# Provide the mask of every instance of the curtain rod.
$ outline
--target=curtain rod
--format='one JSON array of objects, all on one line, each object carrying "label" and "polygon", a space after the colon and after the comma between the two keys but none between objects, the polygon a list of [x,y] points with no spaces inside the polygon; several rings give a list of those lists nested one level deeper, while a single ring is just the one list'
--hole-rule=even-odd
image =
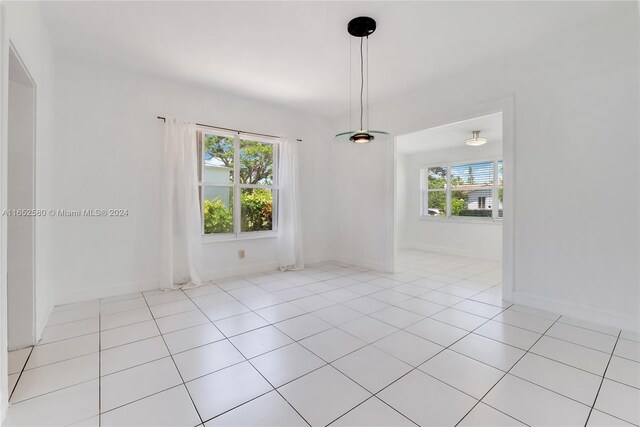
[{"label": "curtain rod", "polygon": [[[227,128],[199,123],[194,123],[198,126],[227,131],[252,135],[259,136],[274,138],[281,138],[280,136],[251,132],[244,131],[235,129]],[[161,116],[157,116],[157,119],[162,121],[166,123],[166,118]],[[303,142],[300,138],[295,140],[299,142]]]}]

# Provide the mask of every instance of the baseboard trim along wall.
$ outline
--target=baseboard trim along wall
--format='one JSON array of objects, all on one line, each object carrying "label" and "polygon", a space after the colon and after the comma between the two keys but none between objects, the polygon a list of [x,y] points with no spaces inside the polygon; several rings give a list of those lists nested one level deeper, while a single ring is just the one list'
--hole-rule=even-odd
[{"label": "baseboard trim along wall", "polygon": [[404,245],[400,250],[419,250],[431,252],[435,252],[450,255],[455,255],[483,259],[493,261],[502,261],[502,253],[489,252],[485,251],[478,251],[447,247],[436,245],[427,244],[420,242],[412,242]]},{"label": "baseboard trim along wall", "polygon": [[[123,285],[66,293],[57,296],[55,300],[55,306],[121,295],[137,292],[159,289],[159,281],[158,279],[144,281],[131,283]],[[230,269],[220,270],[203,273],[202,278],[205,281],[212,281],[229,278],[242,275],[254,274],[264,272],[274,272],[278,271],[279,265],[275,262],[266,263],[235,267]],[[305,259],[306,264],[318,263],[328,261],[335,258],[329,255],[323,255],[319,256],[315,256]],[[53,305],[47,314],[41,321],[45,326],[48,321],[50,314],[53,309]],[[41,333],[44,327],[38,324],[38,331]]]},{"label": "baseboard trim along wall", "polygon": [[151,290],[159,288],[159,281],[155,279],[151,280],[131,283],[123,285],[107,287],[68,293],[57,296],[55,300],[55,306],[73,303],[108,297],[123,295],[136,292]]},{"label": "baseboard trim along wall", "polygon": [[540,297],[515,291],[512,293],[512,302],[518,304],[563,315],[584,321],[609,326],[618,329],[623,329],[636,332],[640,332],[640,319],[611,312],[582,307],[555,300]]},{"label": "baseboard trim along wall", "polygon": [[258,273],[265,272],[273,272],[277,271],[279,267],[278,263],[270,262],[268,263],[254,264],[243,266],[239,266],[229,269],[206,272],[202,274],[202,281],[214,281],[220,279],[224,279]]},{"label": "baseboard trim along wall", "polygon": [[371,260],[356,258],[344,255],[334,255],[330,260],[337,261],[343,263],[352,265],[377,271],[386,272],[386,266],[385,262],[379,262]]}]

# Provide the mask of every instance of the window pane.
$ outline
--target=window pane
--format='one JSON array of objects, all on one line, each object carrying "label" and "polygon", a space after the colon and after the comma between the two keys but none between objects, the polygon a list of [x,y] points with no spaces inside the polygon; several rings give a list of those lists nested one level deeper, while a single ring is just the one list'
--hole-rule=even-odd
[{"label": "window pane", "polygon": [[273,184],[273,162],[274,144],[249,140],[240,140],[240,184],[269,185]]},{"label": "window pane", "polygon": [[431,216],[446,216],[446,191],[427,191],[426,205],[425,214]]},{"label": "window pane", "polygon": [[203,208],[204,228],[205,234],[222,233],[233,233],[233,187],[228,187],[204,186],[204,204]]},{"label": "window pane", "polygon": [[228,184],[233,182],[234,137],[219,136],[211,134],[204,134],[204,175],[201,181],[213,184]]},{"label": "window pane", "polygon": [[268,230],[272,230],[273,226],[272,222],[273,200],[272,190],[268,189],[252,188],[243,188],[241,191],[241,231],[246,232]]},{"label": "window pane", "polygon": [[501,160],[499,161],[498,162],[498,196],[499,202],[498,209],[499,209],[498,213],[498,217],[501,218],[503,217],[503,161]]},{"label": "window pane", "polygon": [[456,165],[451,167],[451,216],[459,216],[492,217],[492,208],[493,162],[476,163]]},{"label": "window pane", "polygon": [[427,169],[427,189],[442,189],[446,188],[447,171],[447,167],[433,167]]}]

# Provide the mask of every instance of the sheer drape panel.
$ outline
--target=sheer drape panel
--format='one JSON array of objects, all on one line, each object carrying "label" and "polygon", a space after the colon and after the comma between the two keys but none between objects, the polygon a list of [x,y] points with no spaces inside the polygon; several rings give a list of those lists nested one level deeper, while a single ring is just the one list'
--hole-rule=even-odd
[{"label": "sheer drape panel", "polygon": [[202,284],[199,272],[201,251],[200,210],[198,191],[196,129],[194,123],[176,119],[167,118],[165,127],[162,190],[162,194],[161,267],[161,287],[171,289],[197,286]]},{"label": "sheer drape panel", "polygon": [[300,270],[304,268],[301,218],[299,188],[298,142],[282,138],[279,145],[278,178],[278,212],[279,260],[280,270]]}]

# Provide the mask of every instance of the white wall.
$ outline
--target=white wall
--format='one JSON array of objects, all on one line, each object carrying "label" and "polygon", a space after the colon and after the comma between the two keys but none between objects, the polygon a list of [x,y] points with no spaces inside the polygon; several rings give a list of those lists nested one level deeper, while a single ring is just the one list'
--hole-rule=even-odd
[{"label": "white wall", "polygon": [[[2,2],[2,30],[0,60],[2,65],[1,78],[2,119],[1,123],[2,147],[1,202],[3,210],[7,205],[7,112],[8,66],[9,42],[13,43],[35,82],[37,94],[36,125],[36,207],[46,209],[52,206],[53,190],[53,134],[54,130],[53,111],[53,55],[45,23],[41,16],[38,4],[29,2]],[[44,328],[53,305],[52,276],[51,272],[52,258],[52,220],[48,218],[37,218],[36,224],[36,334],[38,339]],[[1,332],[2,336],[0,344],[0,382],[0,418],[4,418],[7,401],[6,332],[6,273],[7,269],[6,234],[7,217],[2,217],[2,261],[0,270],[0,282],[2,286]]]},{"label": "white wall", "polygon": [[[161,152],[164,124],[156,116],[178,117],[209,124],[301,139],[300,159],[305,255],[308,262],[329,257],[328,241],[323,227],[329,214],[329,130],[326,120],[249,100],[157,79],[149,76],[65,56],[56,58],[56,161],[55,191],[56,207],[70,209],[95,208],[129,208],[129,216],[124,218],[57,218],[55,224],[56,253],[54,277],[57,303],[103,296],[157,287],[159,272],[161,164]],[[204,244],[205,271],[210,278],[275,268],[277,238],[256,239]],[[246,259],[238,259],[239,249],[246,249]]]},{"label": "white wall", "polygon": [[[441,124],[440,119],[501,98],[513,97],[515,111],[514,205],[511,209],[515,217],[514,288],[513,298],[517,301],[597,321],[638,329],[640,293],[638,263],[640,257],[638,212],[640,191],[638,173],[639,109],[638,4],[631,2],[617,5],[615,12],[595,23],[567,29],[559,36],[545,40],[515,56],[479,66],[381,104],[371,105],[371,123],[378,128],[402,134]],[[368,264],[386,265],[390,252],[378,249],[393,239],[393,218],[386,207],[393,204],[394,195],[387,184],[393,181],[393,157],[382,145],[358,147],[347,145],[334,145],[336,156],[343,158],[335,172],[335,191],[340,193],[334,220],[338,227],[335,237],[337,247],[347,247],[346,253],[352,259],[364,258]],[[584,209],[584,201],[595,198],[602,209]]]},{"label": "white wall", "polygon": [[[422,218],[420,214],[421,195],[420,190],[420,170],[426,166],[431,166],[443,163],[497,159],[502,157],[502,144],[491,140],[489,144],[477,147],[463,147],[404,154],[398,153],[399,160],[396,167],[396,235],[398,249],[417,249],[496,260],[500,260],[502,253],[502,222],[489,220],[481,220],[474,218],[451,218],[432,217]],[[398,136],[396,144],[401,144],[402,136]]]}]

